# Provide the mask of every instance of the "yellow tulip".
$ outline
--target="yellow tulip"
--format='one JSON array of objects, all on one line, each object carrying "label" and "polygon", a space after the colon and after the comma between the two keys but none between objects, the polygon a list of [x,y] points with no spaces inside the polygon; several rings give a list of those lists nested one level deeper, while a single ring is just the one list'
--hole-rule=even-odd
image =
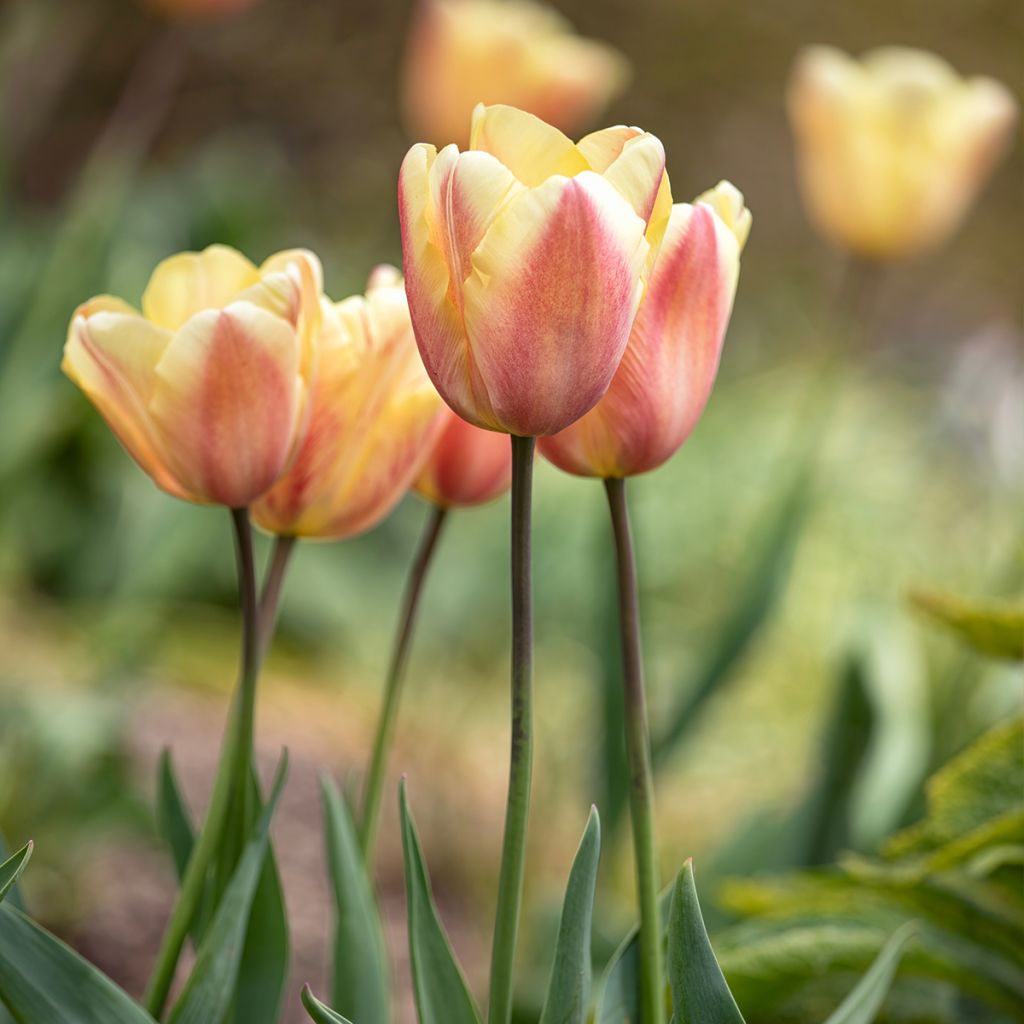
[{"label": "yellow tulip", "polygon": [[477,103],[513,105],[536,115],[566,132],[575,133],[587,125],[628,82],[629,68],[626,59],[608,45],[579,37],[555,10],[529,0],[420,0],[409,36],[403,84],[405,116],[412,135],[441,145],[451,142],[466,146],[471,114]]},{"label": "yellow tulip", "polygon": [[830,240],[860,256],[876,260],[898,259],[939,246],[958,226],[1006,147],[1017,115],[1017,103],[1004,86],[987,77],[963,79],[943,60],[925,52],[894,47],[874,50],[858,61],[831,47],[815,46],[804,51],[796,63],[789,86],[788,107],[796,141],[798,168],[810,217]]},{"label": "yellow tulip", "polygon": [[103,295],[80,306],[73,315],[64,350],[63,371],[86,393],[131,456],[166,491],[185,500],[242,508],[268,489],[288,465],[303,431],[305,398],[311,367],[311,341],[318,316],[319,262],[310,252],[292,251],[277,254],[258,268],[234,249],[215,245],[200,253],[182,253],[158,265],[143,295],[141,314],[119,298]]},{"label": "yellow tulip", "polygon": [[627,477],[648,471],[664,463],[686,440],[703,412],[715,379],[738,280],[740,256],[752,223],[741,193],[726,181],[689,203],[675,205],[624,355],[606,395],[589,413],[560,433],[540,439],[540,452],[558,467],[580,476]]},{"label": "yellow tulip", "polygon": [[408,152],[400,172],[399,199],[407,289],[413,324],[427,372],[451,408],[475,425],[524,437],[557,433],[588,411],[604,394],[620,361],[643,289],[643,276],[667,224],[671,201],[660,140],[636,128],[615,127],[591,134],[575,144],[554,127],[513,107],[479,107],[475,111],[470,151],[419,144]]},{"label": "yellow tulip", "polygon": [[413,337],[405,291],[397,269],[382,266],[372,274],[365,296],[355,296],[333,305],[324,299],[317,343],[317,373],[312,392],[309,429],[292,467],[253,508],[253,518],[262,529],[279,535],[339,539],[363,532],[382,520],[409,488],[440,430],[443,403],[426,374]]}]

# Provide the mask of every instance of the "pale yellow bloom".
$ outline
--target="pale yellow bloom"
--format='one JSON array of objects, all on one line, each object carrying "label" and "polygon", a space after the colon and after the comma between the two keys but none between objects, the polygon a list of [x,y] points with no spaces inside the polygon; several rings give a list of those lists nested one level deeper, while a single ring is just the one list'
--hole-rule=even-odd
[{"label": "pale yellow bloom", "polygon": [[873,50],[858,61],[833,48],[818,46],[806,49],[797,60],[789,86],[788,107],[796,139],[798,167],[808,212],[820,230],[835,243],[867,259],[898,259],[938,246],[956,229],[1007,146],[1017,114],[1017,103],[1003,85],[988,77],[962,78],[941,58],[916,50],[892,47]]}]

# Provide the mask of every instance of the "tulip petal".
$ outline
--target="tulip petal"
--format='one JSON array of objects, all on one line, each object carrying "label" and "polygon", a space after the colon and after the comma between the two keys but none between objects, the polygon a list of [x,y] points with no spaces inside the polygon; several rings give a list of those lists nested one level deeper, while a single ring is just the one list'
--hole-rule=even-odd
[{"label": "tulip petal", "polygon": [[588,169],[587,161],[571,140],[560,131],[539,118],[515,107],[500,104],[489,106],[480,105],[474,110],[470,146],[472,150],[482,150],[494,156],[526,186],[535,187],[554,175],[572,176]]},{"label": "tulip petal", "polygon": [[414,485],[417,492],[427,500],[442,507],[467,507],[489,502],[509,489],[511,482],[511,448],[506,434],[481,429],[469,423],[447,408],[442,415],[443,428]]},{"label": "tulip petal", "polygon": [[299,376],[299,345],[295,330],[284,320],[248,302],[235,302],[220,310],[206,310],[195,315],[172,339],[156,368],[150,411],[176,476],[192,492],[229,507],[244,507],[268,489],[285,468],[294,441],[301,399],[302,382]]},{"label": "tulip petal", "polygon": [[179,329],[198,312],[223,307],[244,290],[259,283],[259,271],[244,255],[224,245],[213,245],[200,252],[186,252],[171,257],[158,264],[143,294],[142,307],[145,317],[160,326],[173,331]]},{"label": "tulip petal", "polygon": [[622,354],[640,295],[639,274],[648,250],[643,222],[610,184],[589,170],[571,179],[556,177],[510,201],[492,225],[473,257],[473,273],[464,285],[465,323],[473,356],[494,410],[493,428],[524,435],[544,435],[563,429],[595,404],[607,388]]},{"label": "tulip petal", "polygon": [[646,222],[650,219],[665,172],[665,155],[663,146],[659,139],[639,129],[620,126],[594,133],[580,141],[578,147],[594,170],[598,172],[620,192]]}]

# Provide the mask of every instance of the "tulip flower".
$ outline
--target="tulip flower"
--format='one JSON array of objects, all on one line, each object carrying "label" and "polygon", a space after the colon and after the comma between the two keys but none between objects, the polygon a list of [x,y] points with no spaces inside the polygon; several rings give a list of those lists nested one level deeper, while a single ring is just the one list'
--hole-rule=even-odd
[{"label": "tulip flower", "polygon": [[797,146],[797,161],[806,205],[815,224],[831,241],[866,259],[883,261],[902,258],[936,247],[955,231],[1008,144],[1018,106],[1006,88],[989,77],[962,78],[942,59],[921,51],[893,47],[874,50],[858,61],[833,48],[818,46],[803,51],[796,64],[789,87],[788,106]]},{"label": "tulip flower", "polygon": [[487,503],[510,489],[512,472],[510,447],[506,435],[474,427],[449,409],[443,415],[445,424],[414,484],[415,491],[426,500],[442,508],[465,507]]},{"label": "tulip flower", "polygon": [[705,406],[715,378],[738,279],[740,254],[750,229],[751,216],[739,191],[725,181],[690,204],[675,204],[621,363],[606,395],[589,413],[560,433],[540,440],[539,449],[551,462],[572,474],[600,477],[625,477],[649,471],[664,463],[689,436]]},{"label": "tulip flower", "polygon": [[642,291],[646,261],[664,231],[671,203],[660,140],[636,128],[609,128],[574,143],[554,127],[513,107],[479,107],[474,113],[470,151],[419,144],[410,149],[401,167],[399,195],[406,282],[413,325],[426,369],[445,400],[462,417],[475,425],[524,437],[554,434],[585,414],[604,395],[622,356]]},{"label": "tulip flower", "polygon": [[525,0],[420,0],[410,33],[404,72],[403,92],[406,120],[413,135],[441,145],[452,141],[465,147],[471,114],[477,103],[507,103],[521,108],[572,134],[580,130],[624,88],[630,73],[625,58],[609,46],[576,36],[568,23],[553,9]]},{"label": "tulip flower", "polygon": [[395,268],[379,268],[372,274],[365,296],[353,296],[333,305],[324,300],[317,342],[317,375],[312,391],[309,429],[292,467],[253,508],[254,520],[266,531],[287,536],[340,539],[357,535],[383,519],[408,489],[428,453],[440,427],[443,404],[425,372],[416,347],[401,279]]},{"label": "tulip flower", "polygon": [[127,451],[162,489],[185,500],[243,508],[270,488],[287,467],[303,434],[305,398],[311,372],[310,340],[317,314],[319,263],[310,252],[279,253],[258,268],[241,254],[225,246],[213,246],[200,253],[184,253],[167,259],[156,268],[143,295],[141,314],[119,298],[102,295],[79,306],[72,319],[64,349],[63,370],[93,402]]}]

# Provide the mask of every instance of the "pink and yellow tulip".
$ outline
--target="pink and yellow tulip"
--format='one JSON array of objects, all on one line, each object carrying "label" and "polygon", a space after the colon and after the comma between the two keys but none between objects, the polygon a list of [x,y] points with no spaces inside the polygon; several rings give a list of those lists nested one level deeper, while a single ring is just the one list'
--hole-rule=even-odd
[{"label": "pink and yellow tulip", "polygon": [[471,115],[477,103],[515,105],[572,134],[582,129],[623,88],[630,74],[626,60],[610,46],[576,36],[569,24],[553,9],[527,0],[420,0],[410,33],[404,71],[403,98],[406,120],[413,135],[440,145],[451,142],[466,146]]},{"label": "pink and yellow tulip", "polygon": [[338,539],[364,532],[385,517],[409,488],[441,427],[442,402],[423,369],[412,332],[405,292],[398,271],[384,266],[372,274],[365,296],[353,296],[333,305],[324,299],[317,343],[317,375],[312,392],[309,431],[288,473],[253,507],[254,520],[264,529],[278,535]]},{"label": "pink and yellow tulip", "polygon": [[573,474],[599,477],[625,477],[649,471],[664,463],[686,440],[701,415],[714,382],[738,279],[740,254],[749,232],[751,217],[738,190],[725,181],[690,204],[675,204],[621,363],[607,393],[589,413],[557,435],[540,439],[540,450],[552,463]]},{"label": "pink and yellow tulip", "polygon": [[120,299],[103,294],[75,310],[64,349],[63,370],[94,403],[131,457],[166,491],[185,500],[243,508],[270,488],[287,467],[303,434],[306,396],[312,370],[312,336],[316,329],[320,268],[315,256],[302,250],[278,253],[258,268],[241,254],[225,246],[213,246],[200,253],[184,253],[167,259],[155,269],[143,296],[141,313]]},{"label": "pink and yellow tulip", "polygon": [[638,129],[619,127],[597,132],[576,143],[538,118],[508,106],[480,107],[474,113],[470,151],[419,144],[408,152],[400,173],[399,199],[406,281],[413,326],[427,372],[450,407],[475,425],[524,437],[557,433],[591,409],[606,391],[621,359],[643,289],[645,270],[667,224],[671,203],[660,140]]},{"label": "pink and yellow tulip", "polygon": [[797,161],[806,206],[817,227],[834,243],[866,259],[883,260],[903,258],[938,246],[958,227],[981,187],[1006,148],[1017,114],[1017,103],[1003,85],[988,77],[962,79],[943,59],[922,51],[893,47],[874,50],[858,61],[831,47],[815,46],[803,51],[794,67],[787,100],[797,148]]},{"label": "pink and yellow tulip", "polygon": [[465,507],[486,503],[506,492],[511,484],[512,467],[510,443],[505,435],[473,426],[447,408],[443,414],[444,426],[414,484],[414,488],[421,497],[442,508]]}]

